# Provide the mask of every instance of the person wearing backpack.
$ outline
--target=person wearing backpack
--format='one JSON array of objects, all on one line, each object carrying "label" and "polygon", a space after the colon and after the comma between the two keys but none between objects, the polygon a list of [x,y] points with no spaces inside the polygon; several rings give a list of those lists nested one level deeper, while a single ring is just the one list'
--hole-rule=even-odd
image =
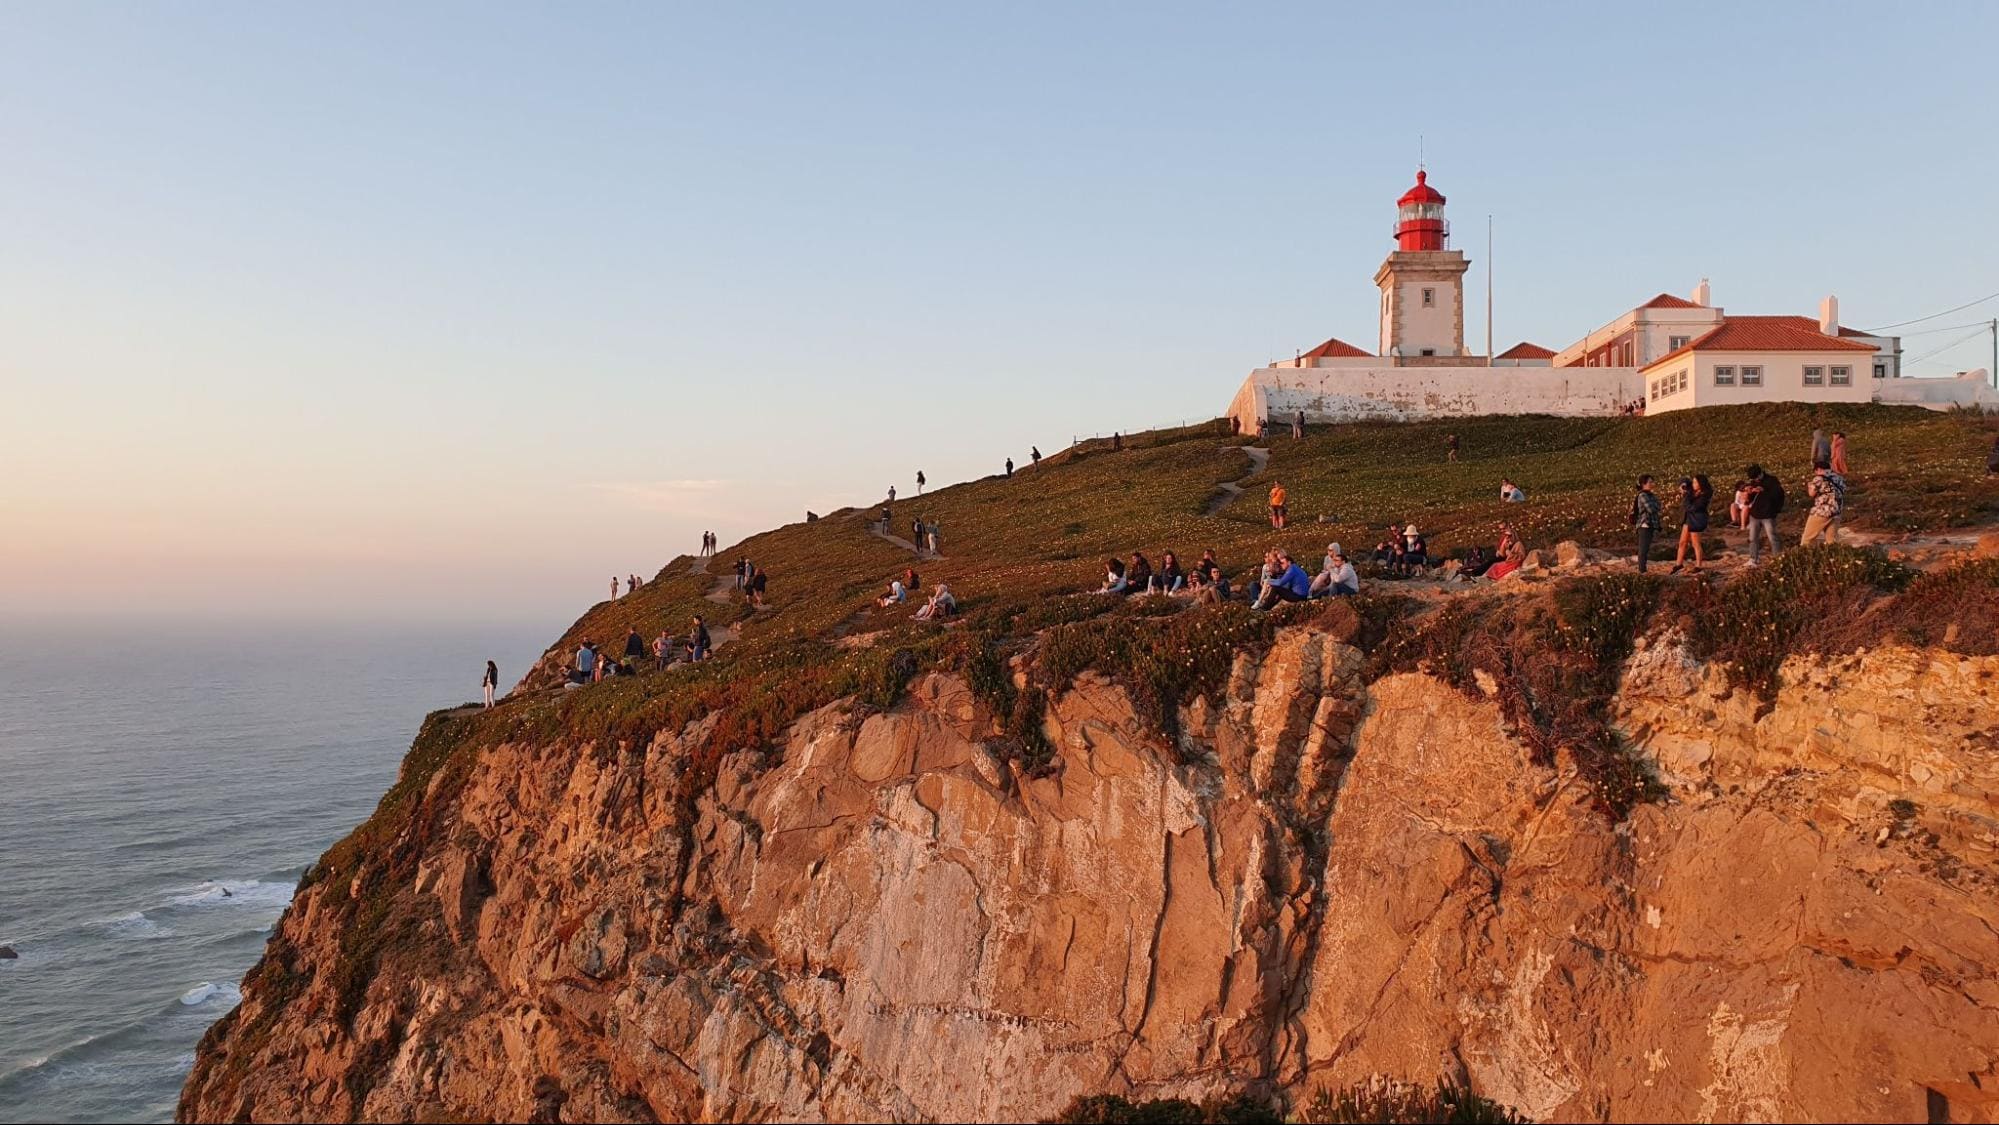
[{"label": "person wearing backpack", "polygon": [[1772,555],[1780,550],[1776,532],[1776,519],[1784,507],[1785,495],[1781,482],[1774,476],[1766,474],[1759,464],[1749,464],[1743,472],[1749,483],[1749,528],[1750,566],[1759,566],[1761,539],[1767,539]]},{"label": "person wearing backpack", "polygon": [[1832,469],[1829,461],[1821,460],[1814,465],[1814,475],[1807,485],[1807,491],[1812,503],[1801,540],[1801,545],[1811,544],[1822,535],[1827,544],[1837,543],[1846,485],[1844,477]]},{"label": "person wearing backpack", "polygon": [[1646,572],[1653,540],[1660,525],[1660,502],[1654,490],[1653,476],[1644,473],[1638,478],[1630,515],[1631,526],[1637,531],[1637,567],[1641,574]]}]

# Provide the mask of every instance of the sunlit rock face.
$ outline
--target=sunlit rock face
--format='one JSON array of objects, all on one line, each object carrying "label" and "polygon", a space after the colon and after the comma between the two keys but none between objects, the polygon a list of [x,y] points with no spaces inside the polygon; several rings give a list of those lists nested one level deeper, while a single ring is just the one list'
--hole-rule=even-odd
[{"label": "sunlit rock face", "polygon": [[[361,886],[310,883],[293,904],[239,1011],[206,1040],[180,1110],[184,1119],[1034,1120],[1099,1091],[1154,1098],[1244,1090],[1289,1102],[1372,1076],[1456,1080],[1540,1120],[1910,1120],[1945,1102],[1954,1120],[1993,1120],[1999,1030],[1999,895],[1994,894],[1999,660],[1895,649],[1787,666],[1774,708],[1729,687],[1667,636],[1630,659],[1612,712],[1632,751],[1655,763],[1667,795],[1618,821],[1595,805],[1563,760],[1540,765],[1505,726],[1499,702],[1414,672],[1367,681],[1360,653],[1321,631],[1295,628],[1261,657],[1239,657],[1224,698],[1187,707],[1173,739],[1146,728],[1120,686],[1087,675],[1051,701],[1045,732],[1060,754],[1049,776],[1026,777],[985,749],[995,724],[960,681],[931,674],[887,713],[839,703],[803,718],[768,752],[731,755],[692,799],[680,779],[701,725],[634,748],[567,740],[488,748]],[[343,904],[360,897],[410,921],[357,979]]]}]

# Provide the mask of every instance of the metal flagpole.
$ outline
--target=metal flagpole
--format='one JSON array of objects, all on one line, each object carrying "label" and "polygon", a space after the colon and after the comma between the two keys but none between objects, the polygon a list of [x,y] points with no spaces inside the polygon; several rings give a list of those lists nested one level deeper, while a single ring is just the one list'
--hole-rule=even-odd
[{"label": "metal flagpole", "polygon": [[1493,307],[1493,218],[1490,212],[1488,218],[1488,250],[1487,259],[1488,267],[1487,290],[1487,351],[1488,367],[1492,365],[1494,354]]}]

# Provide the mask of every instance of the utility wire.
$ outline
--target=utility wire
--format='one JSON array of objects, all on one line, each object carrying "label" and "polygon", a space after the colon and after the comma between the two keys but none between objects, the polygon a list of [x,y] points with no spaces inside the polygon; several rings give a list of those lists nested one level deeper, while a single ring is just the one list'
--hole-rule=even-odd
[{"label": "utility wire", "polygon": [[1981,325],[1977,330],[1952,342],[1932,350],[1912,359],[1902,361],[1904,367],[1917,363],[1966,343],[1983,335],[1990,329],[1986,326]]},{"label": "utility wire", "polygon": [[1995,292],[1961,305],[1935,313],[1885,326],[1879,329],[1872,330],[1870,334],[1878,335],[1885,334],[1888,330],[1937,318],[1992,300],[1999,297],[1999,292]]},{"label": "utility wire", "polygon": [[1973,323],[1967,323],[1954,326],[1918,330],[1918,331],[1902,334],[1902,338],[1960,330],[1967,328],[1977,328],[1983,330],[1989,326],[1990,321],[1981,321]]}]

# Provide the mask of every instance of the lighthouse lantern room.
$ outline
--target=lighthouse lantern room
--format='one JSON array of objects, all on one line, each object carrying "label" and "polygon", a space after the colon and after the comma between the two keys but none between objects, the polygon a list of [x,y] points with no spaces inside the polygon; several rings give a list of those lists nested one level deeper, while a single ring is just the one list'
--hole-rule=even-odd
[{"label": "lighthouse lantern room", "polygon": [[1381,293],[1379,354],[1398,366],[1434,364],[1464,365],[1466,359],[1463,344],[1463,276],[1470,264],[1460,251],[1448,249],[1449,227],[1444,214],[1445,196],[1427,184],[1427,173],[1419,169],[1414,186],[1397,199],[1396,246],[1374,276]]},{"label": "lighthouse lantern room", "polygon": [[1398,199],[1398,218],[1395,234],[1399,249],[1406,251],[1440,251],[1445,249],[1449,235],[1448,224],[1444,217],[1445,196],[1428,186],[1426,172],[1419,169],[1415,186]]}]

